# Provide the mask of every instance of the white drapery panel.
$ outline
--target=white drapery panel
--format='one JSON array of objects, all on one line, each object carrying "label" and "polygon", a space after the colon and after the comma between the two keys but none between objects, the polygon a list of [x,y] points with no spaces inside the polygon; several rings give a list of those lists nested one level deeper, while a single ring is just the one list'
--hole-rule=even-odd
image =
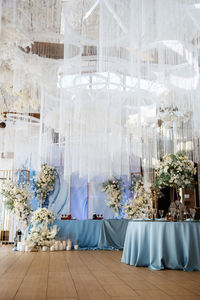
[{"label": "white drapery panel", "polygon": [[198,144],[199,134],[199,72],[198,61],[199,7],[195,1],[158,1],[150,0],[136,1],[88,0],[86,1],[67,1],[65,9],[65,54],[64,65],[60,67],[58,83],[61,89],[60,116],[60,144],[64,145],[64,163],[66,177],[72,172],[78,172],[80,176],[87,177],[89,181],[97,175],[101,175],[105,178],[114,175],[119,176],[134,171],[131,165],[131,157],[138,157],[144,170],[148,172],[164,154],[181,150],[186,150],[192,159],[198,160],[198,153],[194,146]]}]

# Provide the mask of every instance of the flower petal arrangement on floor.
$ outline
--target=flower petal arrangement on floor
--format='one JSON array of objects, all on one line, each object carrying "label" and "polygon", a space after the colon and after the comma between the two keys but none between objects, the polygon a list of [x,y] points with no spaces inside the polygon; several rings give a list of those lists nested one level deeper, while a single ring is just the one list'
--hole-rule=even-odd
[{"label": "flower petal arrangement on floor", "polygon": [[58,231],[56,225],[52,226],[51,223],[54,221],[55,217],[53,213],[49,210],[45,208],[40,208],[34,212],[31,219],[31,223],[32,227],[29,232],[27,238],[24,245],[28,245],[29,249],[29,250],[38,249],[44,246],[49,247],[55,244],[55,240],[54,239]]}]

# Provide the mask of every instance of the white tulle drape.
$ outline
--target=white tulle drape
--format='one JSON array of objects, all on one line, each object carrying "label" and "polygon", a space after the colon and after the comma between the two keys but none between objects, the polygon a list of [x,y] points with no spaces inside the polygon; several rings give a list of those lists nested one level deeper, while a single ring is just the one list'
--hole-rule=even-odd
[{"label": "white tulle drape", "polygon": [[[113,176],[121,176],[130,177],[130,173],[142,170],[146,181],[151,181],[154,167],[164,154],[185,151],[194,162],[199,162],[200,111],[199,59],[200,41],[200,0],[69,0],[65,1],[51,0],[34,1],[0,0],[0,43],[2,54],[0,58],[0,81],[1,85],[0,112],[8,111],[6,127],[0,134],[1,153],[15,152],[15,168],[25,167],[38,170],[42,161],[63,169],[64,180],[70,185],[74,173],[79,178],[83,178],[92,185],[88,190],[88,211],[92,214],[93,207],[99,207],[98,198],[102,181]],[[34,41],[48,43],[64,43],[64,59],[48,59],[25,51]],[[30,114],[40,112],[40,120],[31,119]],[[41,53],[45,52],[40,44]],[[12,86],[12,93],[7,92]],[[14,105],[17,99],[21,101]]]},{"label": "white tulle drape", "polygon": [[[25,98],[28,94],[31,106],[21,110],[25,115],[40,107],[41,118],[38,162],[46,160],[64,167],[64,173],[67,178],[74,172],[90,181],[98,176],[105,178],[112,176],[128,175],[141,167],[148,174],[163,155],[170,152],[185,151],[194,161],[199,162],[199,112],[199,51],[200,1],[192,0],[158,0],[86,0],[66,1],[61,21],[62,1],[3,1],[2,12],[4,17],[2,24],[7,30],[7,36],[16,36],[15,47],[11,47],[13,56],[13,91],[17,93],[21,91]],[[47,59],[23,52],[17,47],[30,45],[34,41],[63,42],[62,31],[64,32],[64,60]],[[10,30],[4,25],[10,23]]]},{"label": "white tulle drape", "polygon": [[[75,0],[66,1],[61,20],[62,2],[53,0],[49,1],[2,1],[2,28],[7,28],[6,35],[10,37],[16,36],[15,47],[9,47],[13,57],[13,92],[21,91],[32,99],[32,107],[21,111],[28,115],[39,104],[41,118],[37,165],[42,161],[48,161],[64,167],[64,173],[67,178],[74,172],[91,181],[98,177],[105,178],[114,176],[129,175],[141,167],[146,174],[150,174],[156,163],[163,155],[170,152],[185,151],[194,161],[199,162],[199,141],[200,115],[199,58],[200,1],[194,0]],[[49,42],[64,42],[64,60],[47,59],[23,52],[17,46],[26,46],[37,40]],[[4,27],[8,22],[11,27]],[[60,34],[64,31],[64,37]]]},{"label": "white tulle drape", "polygon": [[[65,174],[68,175],[72,172],[77,172],[90,180],[97,176],[128,175],[142,164],[143,170],[149,173],[163,154],[185,150],[193,160],[198,161],[199,117],[199,85],[198,46],[200,6],[197,1],[163,1],[148,0],[138,1],[121,0],[73,1],[68,0],[65,7],[65,56],[64,63],[59,72],[59,85],[61,89],[60,106],[60,144],[64,145],[64,158]],[[137,162],[137,167],[131,162]]]}]

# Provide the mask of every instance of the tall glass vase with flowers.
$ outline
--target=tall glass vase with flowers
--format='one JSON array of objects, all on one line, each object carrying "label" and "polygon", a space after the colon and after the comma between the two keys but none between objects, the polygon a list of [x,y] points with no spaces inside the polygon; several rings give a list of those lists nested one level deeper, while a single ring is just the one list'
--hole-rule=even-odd
[{"label": "tall glass vase with flowers", "polygon": [[182,206],[180,202],[180,188],[192,188],[194,185],[194,176],[196,173],[196,169],[193,162],[183,153],[171,154],[165,155],[159,166],[156,171],[157,175],[156,177],[155,184],[156,188],[162,189],[168,187],[172,187],[172,202],[174,202],[174,196],[176,193],[176,197],[179,204],[180,215],[181,219],[183,215]]}]

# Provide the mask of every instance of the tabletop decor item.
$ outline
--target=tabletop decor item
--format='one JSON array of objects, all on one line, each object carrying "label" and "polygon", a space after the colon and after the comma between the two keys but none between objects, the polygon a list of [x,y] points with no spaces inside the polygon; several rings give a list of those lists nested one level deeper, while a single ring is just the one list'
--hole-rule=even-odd
[{"label": "tabletop decor item", "polygon": [[53,192],[57,173],[55,168],[46,164],[43,164],[42,163],[40,172],[38,173],[34,179],[33,183],[33,187],[35,192],[35,194],[40,203],[40,206],[43,206],[45,202],[49,195]]},{"label": "tabletop decor item", "polygon": [[168,219],[170,219],[170,221],[181,221],[181,212],[182,214],[182,218],[184,221],[184,215],[186,214],[187,210],[183,203],[181,203],[177,200],[173,202],[170,205],[169,209],[169,213],[167,215]]},{"label": "tabletop decor item", "polygon": [[180,188],[192,188],[194,184],[194,176],[196,173],[196,168],[194,167],[194,163],[183,153],[171,154],[165,155],[160,163],[160,164],[156,171],[155,187],[161,189],[167,187],[172,187],[173,189],[173,199],[170,200],[174,203],[174,189],[176,192],[177,198],[178,204],[179,202],[179,207],[181,218],[182,218],[183,213],[182,208],[180,205]]},{"label": "tabletop decor item", "polygon": [[112,209],[116,216],[120,215],[122,208],[123,190],[122,181],[121,179],[113,178],[103,182],[102,186],[103,188],[103,192],[105,192],[107,197],[106,200],[107,205]]},{"label": "tabletop decor item", "polygon": [[181,153],[178,153],[176,154],[169,154],[164,156],[162,161],[161,161],[159,166],[156,171],[157,173],[155,183],[156,187],[161,188],[161,189],[167,187],[173,187],[177,189],[182,188],[188,187],[189,188],[193,187],[194,183],[194,176],[196,173],[196,167],[195,169],[194,164],[185,154]]},{"label": "tabletop decor item", "polygon": [[30,191],[28,186],[24,185],[19,185],[13,182],[3,182],[1,185],[0,189],[0,193],[3,198],[8,209],[17,217],[18,221],[22,223],[22,226],[27,227],[29,223],[29,219],[32,212],[32,210],[30,206],[30,201],[32,197],[32,193]]},{"label": "tabletop decor item", "polygon": [[125,217],[129,219],[138,218],[143,218],[145,217],[147,212],[151,209],[153,194],[150,186],[145,186],[143,180],[141,179],[135,182],[135,186],[133,194],[133,197],[128,199],[125,203],[123,207],[123,211],[125,215]]},{"label": "tabletop decor item", "polygon": [[194,208],[190,208],[190,214],[193,221],[195,220],[196,209]]}]

